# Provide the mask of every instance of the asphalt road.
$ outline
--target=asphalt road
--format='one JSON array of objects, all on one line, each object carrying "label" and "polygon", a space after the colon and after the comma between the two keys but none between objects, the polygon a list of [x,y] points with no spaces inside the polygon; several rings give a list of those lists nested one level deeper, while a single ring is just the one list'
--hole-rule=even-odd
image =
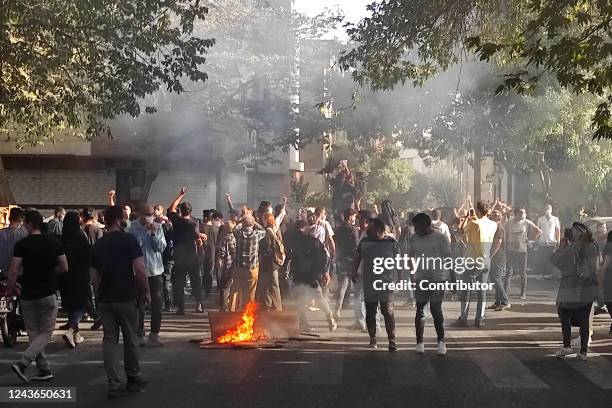
[{"label": "asphalt road", "polygon": [[[379,339],[380,350],[367,349],[367,335],[346,329],[352,322],[350,310],[340,321],[340,328],[331,335],[327,330],[327,325],[319,313],[312,313],[313,326],[325,341],[291,342],[278,349],[226,350],[204,350],[188,340],[208,337],[206,316],[194,314],[178,317],[172,314],[165,314],[162,332],[166,345],[162,348],[141,348],[142,374],[150,381],[147,392],[109,401],[106,397],[106,381],[101,354],[101,332],[82,331],[87,341],[74,350],[67,349],[56,331],[56,340],[47,347],[55,378],[49,386],[76,387],[77,402],[60,404],[19,403],[11,406],[133,407],[264,407],[268,408],[285,407],[403,407],[497,407],[570,407],[609,408],[612,404],[612,338],[608,334],[610,319],[607,315],[598,316],[588,362],[580,362],[571,356],[561,361],[553,356],[560,343],[560,328],[556,317],[552,291],[539,290],[522,303],[515,299],[511,311],[489,313],[485,328],[455,328],[450,325],[458,314],[458,303],[446,302],[448,356],[436,356],[433,323],[429,320],[426,332],[426,355],[414,354],[414,309],[399,306],[397,310],[399,353],[387,353],[383,337]],[[0,348],[0,386],[21,386],[9,366],[26,346],[23,338],[15,349]]]}]

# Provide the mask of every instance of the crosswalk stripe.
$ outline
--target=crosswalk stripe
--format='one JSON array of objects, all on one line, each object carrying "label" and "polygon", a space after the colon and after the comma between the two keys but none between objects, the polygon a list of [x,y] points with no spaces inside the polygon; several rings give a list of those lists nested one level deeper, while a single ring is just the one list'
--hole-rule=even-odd
[{"label": "crosswalk stripe", "polygon": [[301,353],[300,361],[303,364],[298,364],[293,379],[293,383],[304,384],[338,385],[342,384],[343,376],[344,358],[344,354],[340,353]]},{"label": "crosswalk stripe", "polygon": [[[508,351],[502,349],[488,350],[470,350],[466,351],[472,359],[492,383],[498,388],[523,389],[547,389],[550,387],[545,383],[518,359],[515,355]],[[467,331],[456,331],[449,334],[455,339],[475,337],[490,339],[493,337],[484,331]]]},{"label": "crosswalk stripe", "polygon": [[[597,386],[605,390],[608,390],[612,389],[612,364],[608,359],[597,353],[588,352],[588,361],[578,361],[573,354],[562,359],[567,364],[588,380]],[[520,334],[526,336],[531,339],[536,340],[535,333],[534,331],[520,331]],[[553,354],[557,352],[558,348],[553,348],[549,342],[544,349]],[[559,327],[559,336],[561,336],[561,330]],[[558,347],[560,347],[561,341],[559,340]]]},{"label": "crosswalk stripe", "polygon": [[[204,361],[202,369],[200,373],[195,380],[194,383],[207,384],[213,383],[224,384],[240,384],[248,372],[254,365],[261,355],[257,350],[207,350],[207,352],[218,352],[216,356],[212,356]],[[227,354],[223,356],[222,353],[234,353],[228,357]]]}]

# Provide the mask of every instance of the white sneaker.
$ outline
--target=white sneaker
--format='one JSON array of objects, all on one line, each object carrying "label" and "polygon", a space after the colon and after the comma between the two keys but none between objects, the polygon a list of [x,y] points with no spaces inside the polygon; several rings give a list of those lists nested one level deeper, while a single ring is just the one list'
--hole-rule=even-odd
[{"label": "white sneaker", "polygon": [[425,350],[424,343],[417,343],[415,351],[418,354],[424,354]]},{"label": "white sneaker", "polygon": [[83,343],[85,340],[85,338],[78,332],[76,333],[74,333],[73,340],[74,338],[74,343],[78,345],[79,344]]},{"label": "white sneaker", "polygon": [[437,354],[441,356],[445,356],[447,354],[447,350],[444,341],[439,341],[438,343]]},{"label": "white sneaker", "polygon": [[577,353],[576,358],[581,361],[586,361],[588,360],[587,353]]},{"label": "white sneaker", "polygon": [[62,338],[69,347],[74,349],[76,346],[74,339],[74,332],[72,328],[69,328],[62,336]]},{"label": "white sneaker", "polygon": [[[580,336],[573,338],[571,342],[571,347],[575,348],[577,347],[581,347],[581,340]],[[588,346],[590,346],[592,341],[591,335],[590,337],[589,335],[588,342]]]},{"label": "white sneaker", "polygon": [[556,353],[556,357],[561,358],[562,358],[565,356],[570,355],[575,353],[571,347],[563,347]]},{"label": "white sneaker", "polygon": [[156,334],[150,333],[147,339],[146,346],[156,347],[160,347],[165,345],[164,344],[160,339],[158,334]]}]

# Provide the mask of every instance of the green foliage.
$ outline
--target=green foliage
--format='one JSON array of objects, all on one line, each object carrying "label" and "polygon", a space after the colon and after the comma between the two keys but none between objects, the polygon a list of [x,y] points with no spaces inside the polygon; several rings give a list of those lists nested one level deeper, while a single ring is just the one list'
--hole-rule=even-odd
[{"label": "green foliage", "polygon": [[383,200],[391,198],[395,202],[402,202],[410,189],[414,172],[409,163],[400,157],[400,147],[395,141],[383,139],[373,140],[366,144],[359,144],[342,142],[332,145],[330,161],[348,160],[348,165],[352,172],[363,172],[366,178],[367,195],[365,199],[367,204],[379,203]]},{"label": "green foliage", "polygon": [[[8,1],[0,8],[0,52],[2,69],[0,79],[0,133],[20,146],[39,144],[59,134],[65,133],[90,139],[101,134],[111,135],[109,120],[123,114],[138,116],[142,111],[140,99],[161,89],[178,94],[184,90],[181,79],[202,83],[208,77],[201,69],[208,49],[214,44],[214,40],[194,36],[194,25],[204,19],[208,10],[200,1],[173,0],[133,1],[34,0],[30,1]],[[143,109],[149,113],[155,112],[155,107],[147,106]]]},{"label": "green foliage", "polygon": [[448,174],[430,173],[427,174],[419,173],[413,177],[413,185],[407,197],[407,201],[411,208],[420,210],[438,207],[453,207],[457,205],[458,191],[457,180]]},{"label": "green foliage", "polygon": [[375,89],[390,89],[407,81],[419,86],[436,74],[469,57],[467,50],[475,52],[481,60],[493,62],[509,71],[502,85],[495,84],[496,93],[512,90],[522,93],[533,92],[546,74],[550,74],[563,87],[577,94],[586,93],[603,98],[592,116],[592,124],[595,129],[594,139],[612,138],[612,120],[609,115],[612,96],[611,55],[612,5],[606,0],[406,0],[384,0],[369,6],[372,16],[362,20],[358,25],[349,27],[348,32],[355,45],[342,56],[341,63],[344,69],[351,70],[354,78],[362,85],[369,84]]},{"label": "green foliage", "polygon": [[299,207],[303,207],[306,201],[308,194],[309,187],[309,183],[304,181],[304,178],[300,178],[296,180],[296,179],[292,178],[290,182],[291,196],[294,203]]}]

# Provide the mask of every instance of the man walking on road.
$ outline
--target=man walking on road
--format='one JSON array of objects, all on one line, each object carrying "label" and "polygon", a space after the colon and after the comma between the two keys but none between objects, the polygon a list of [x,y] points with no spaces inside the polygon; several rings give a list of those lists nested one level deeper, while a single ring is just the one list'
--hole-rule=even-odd
[{"label": "man walking on road", "polygon": [[[143,392],[147,383],[141,376],[137,343],[138,317],[137,297],[146,305],[150,303],[149,283],[142,251],[135,236],[122,230],[127,215],[123,207],[113,206],[106,210],[105,217],[107,232],[93,247],[92,266],[92,281],[99,295],[99,308],[102,318],[104,335],[103,344],[104,365],[108,379],[108,398],[118,398],[130,392]],[[124,354],[124,368],[127,379],[126,385],[119,374],[120,366],[118,357],[119,329],[122,333]]]}]

